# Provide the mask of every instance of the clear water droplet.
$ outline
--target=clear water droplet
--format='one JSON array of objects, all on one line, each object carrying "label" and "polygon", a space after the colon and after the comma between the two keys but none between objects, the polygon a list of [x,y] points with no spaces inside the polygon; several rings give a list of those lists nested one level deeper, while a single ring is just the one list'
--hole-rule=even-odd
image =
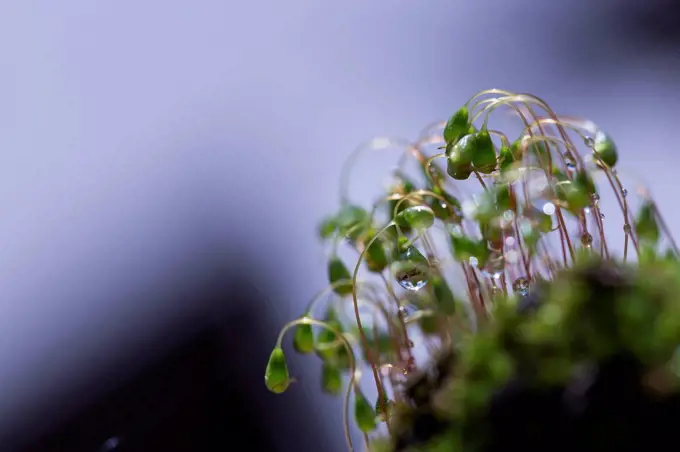
[{"label": "clear water droplet", "polygon": [[594,145],[594,140],[593,138],[589,136],[585,136],[584,139],[584,144],[588,147],[592,148]]},{"label": "clear water droplet", "polygon": [[565,158],[566,167],[567,171],[572,172],[576,171],[576,165],[574,161],[572,159],[568,158],[566,160]]},{"label": "clear water droplet", "polygon": [[407,344],[409,348],[414,348],[415,346],[414,342],[411,340],[409,340]]},{"label": "clear water droplet", "polygon": [[477,267],[478,263],[478,259],[475,257],[473,256],[469,258],[469,262],[471,266]]},{"label": "clear water droplet", "polygon": [[631,233],[631,228],[630,224],[624,224],[623,229],[624,233],[628,234]]},{"label": "clear water droplet", "polygon": [[605,219],[605,215],[602,213],[600,213],[600,217],[601,219]]},{"label": "clear water droplet", "polygon": [[628,190],[624,188],[623,190],[622,188],[622,194],[625,198],[628,194]]},{"label": "clear water droplet", "polygon": [[410,246],[406,251],[402,253],[399,260],[393,263],[391,269],[399,284],[405,289],[411,291],[417,291],[423,288],[428,282],[430,270],[430,265],[428,260],[414,247]]},{"label": "clear water droplet", "polygon": [[592,245],[593,239],[592,235],[588,233],[584,233],[581,237],[581,242],[585,247],[589,247]]},{"label": "clear water droplet", "polygon": [[520,295],[525,296],[527,295],[530,285],[529,281],[528,279],[524,277],[520,277],[513,282],[513,291],[520,294]]}]

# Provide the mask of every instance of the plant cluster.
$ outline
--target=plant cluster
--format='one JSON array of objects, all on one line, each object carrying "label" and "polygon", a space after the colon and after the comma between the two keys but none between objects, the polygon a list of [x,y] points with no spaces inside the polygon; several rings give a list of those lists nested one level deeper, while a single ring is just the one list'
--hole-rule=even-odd
[{"label": "plant cluster", "polygon": [[[266,368],[265,383],[275,393],[284,392],[292,382],[282,345],[285,333],[292,331],[295,351],[317,355],[322,362],[321,383],[326,393],[343,395],[344,429],[350,452],[356,449],[349,431],[353,422],[373,450],[474,451],[498,450],[522,433],[517,447],[567,450],[579,446],[564,439],[559,447],[550,444],[559,432],[578,431],[584,437],[592,433],[588,423],[602,406],[614,407],[588,388],[613,386],[607,376],[622,371],[636,384],[616,394],[656,394],[635,399],[637,410],[657,419],[677,410],[675,375],[669,366],[680,339],[680,303],[674,303],[680,284],[676,246],[651,196],[641,187],[626,187],[617,167],[618,151],[611,137],[589,121],[557,115],[540,97],[493,89],[475,94],[446,121],[429,126],[415,143],[378,138],[355,151],[342,173],[340,209],[320,223],[319,235],[329,246],[328,287],[314,297],[301,317],[283,327]],[[362,153],[401,147],[401,158],[388,191],[368,209],[355,204],[347,196],[347,174]],[[597,436],[600,445],[609,447],[624,410],[617,408]],[[508,135],[490,119],[497,116],[500,122],[515,122],[515,135]],[[340,256],[340,248],[354,250],[357,259],[349,266]],[[369,400],[362,371],[369,373],[376,399]],[[605,218],[602,204],[609,202],[620,211]],[[549,406],[559,419],[541,418]]]}]

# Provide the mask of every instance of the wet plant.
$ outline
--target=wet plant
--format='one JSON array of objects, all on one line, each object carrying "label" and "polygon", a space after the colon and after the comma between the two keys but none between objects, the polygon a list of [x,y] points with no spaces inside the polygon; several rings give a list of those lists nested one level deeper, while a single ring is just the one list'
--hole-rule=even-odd
[{"label": "wet plant", "polygon": [[[680,335],[680,272],[677,247],[650,193],[619,168],[618,149],[612,138],[591,121],[557,115],[540,97],[494,89],[476,93],[447,120],[427,127],[415,142],[380,137],[356,149],[341,172],[339,211],[320,222],[318,234],[329,248],[328,286],[313,298],[303,314],[283,327],[266,369],[265,383],[272,392],[282,393],[293,383],[281,344],[290,330],[296,352],[315,355],[321,360],[321,387],[328,393],[343,396],[344,430],[349,450],[357,450],[350,429],[362,431],[366,446],[377,451],[490,451],[515,446],[533,450],[576,450],[584,445],[625,448],[635,443],[626,432],[641,433],[640,426],[657,426],[656,438],[665,438],[664,421],[680,412],[680,387],[672,367]],[[396,151],[398,159],[388,190],[366,208],[349,199],[349,174],[364,153]],[[655,419],[656,423],[624,421],[616,400],[622,401]],[[627,381],[610,400],[593,389]],[[352,261],[340,258],[341,248],[353,251]],[[595,419],[608,419],[593,431],[591,420]],[[623,394],[635,394],[633,402]]]}]

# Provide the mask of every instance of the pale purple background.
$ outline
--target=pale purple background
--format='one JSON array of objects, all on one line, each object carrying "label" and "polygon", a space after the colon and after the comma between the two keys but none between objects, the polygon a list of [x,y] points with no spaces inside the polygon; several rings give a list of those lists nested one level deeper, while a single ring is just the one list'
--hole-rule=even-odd
[{"label": "pale purple background", "polygon": [[[130,347],[153,347],[174,340],[162,333],[202,306],[137,302],[140,295],[172,278],[193,278],[182,271],[220,247],[237,262],[245,254],[256,262],[239,284],[269,301],[266,314],[274,316],[276,326],[298,314],[311,295],[325,284],[324,256],[314,234],[318,218],[336,207],[339,167],[355,145],[378,134],[413,138],[430,121],[446,117],[477,90],[494,87],[538,93],[561,112],[591,117],[617,138],[625,164],[644,174],[672,225],[680,223],[673,201],[677,179],[680,84],[680,54],[676,49],[645,43],[617,23],[622,6],[645,2],[550,1],[358,0],[185,1],[5,0],[0,5],[0,435],[40,414],[40,406],[65,388],[85,386],[95,371],[111,375],[115,354]],[[341,445],[338,404],[321,398],[313,415],[327,417],[329,434]],[[311,375],[310,384],[285,397],[317,397],[315,360],[294,360],[297,375]],[[277,330],[263,340],[273,343]]]}]

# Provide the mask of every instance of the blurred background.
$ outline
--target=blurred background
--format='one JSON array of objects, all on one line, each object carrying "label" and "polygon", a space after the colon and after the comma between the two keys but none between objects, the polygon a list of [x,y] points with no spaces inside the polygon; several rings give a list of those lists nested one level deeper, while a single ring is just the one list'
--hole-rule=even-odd
[{"label": "blurred background", "polygon": [[[279,451],[344,451],[339,401],[320,393],[318,361],[290,356],[291,371],[301,381],[284,395],[268,394],[263,383],[264,366],[282,324],[299,315],[310,298],[326,284],[324,251],[315,236],[318,219],[337,208],[340,165],[356,145],[379,134],[413,139],[429,122],[446,118],[475,92],[489,87],[533,93],[545,98],[559,113],[588,117],[610,132],[619,145],[623,165],[642,175],[677,234],[680,214],[674,207],[680,91],[680,8],[677,1],[381,0],[157,1],[0,1],[0,451],[86,452],[260,450]],[[392,166],[375,159],[362,167],[361,175],[386,175]],[[352,178],[353,194],[368,188],[366,177]]]}]

